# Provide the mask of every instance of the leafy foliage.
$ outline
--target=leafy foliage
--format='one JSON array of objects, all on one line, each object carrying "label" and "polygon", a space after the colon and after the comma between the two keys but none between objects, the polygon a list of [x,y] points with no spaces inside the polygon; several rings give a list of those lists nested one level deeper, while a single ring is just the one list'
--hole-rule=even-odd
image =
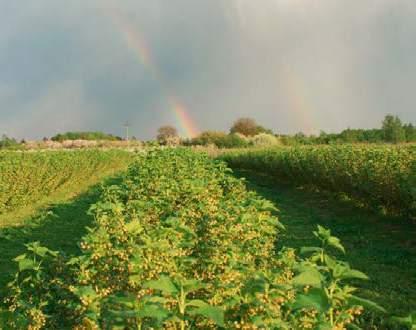
[{"label": "leafy foliage", "polygon": [[254,136],[250,139],[250,142],[256,147],[267,147],[276,146],[280,144],[280,142],[278,138],[277,139],[274,135],[263,133],[261,133]]},{"label": "leafy foliage", "polygon": [[274,208],[271,203],[246,190],[243,182],[229,175],[225,163],[208,160],[207,156],[180,149],[166,149],[138,155],[121,184],[112,186],[105,190],[101,200],[90,208],[97,221],[80,243],[84,255],[77,258],[65,258],[62,254],[40,247],[37,243],[28,245],[28,253],[15,259],[21,267],[10,287],[7,313],[14,313],[14,320],[3,319],[10,328],[39,328],[109,329],[188,329],[193,328],[260,329],[346,329],[362,311],[363,301],[353,295],[354,288],[345,283],[350,279],[366,279],[365,275],[329,254],[330,249],[344,251],[340,241],[324,228],[318,227],[316,234],[320,246],[303,248],[306,258],[299,258],[292,248],[275,252],[275,238],[282,226],[273,214]]},{"label": "leafy foliage", "polygon": [[116,141],[121,140],[121,138],[113,135],[101,132],[67,132],[65,133],[61,133],[56,135],[51,138],[52,141],[56,141],[61,142],[67,140],[101,140]]},{"label": "leafy foliage", "polygon": [[52,193],[63,186],[68,185],[76,186],[81,182],[98,172],[109,172],[115,169],[121,169],[126,168],[132,157],[129,152],[114,150],[107,151],[99,150],[87,150],[83,151],[25,152],[0,152],[0,213],[13,210],[33,202]]},{"label": "leafy foliage", "polygon": [[416,146],[412,145],[404,146],[371,146],[341,145],[339,146],[304,146],[257,150],[245,150],[230,152],[222,155],[221,159],[226,161],[231,167],[254,170],[269,174],[299,184],[310,184],[329,191],[344,193],[371,207],[380,208],[386,211],[412,217],[416,217],[416,192],[415,188],[416,172]]},{"label": "leafy foliage", "polygon": [[167,126],[163,126],[158,129],[157,140],[160,144],[165,145],[174,145],[179,144],[179,138],[178,133],[176,128],[172,126],[166,125]]},{"label": "leafy foliage", "polygon": [[398,116],[388,115],[383,119],[382,129],[384,137],[384,140],[387,142],[397,143],[406,141],[406,132],[404,128],[402,127],[402,123]]},{"label": "leafy foliage", "polygon": [[0,149],[19,149],[21,148],[21,144],[16,141],[16,139],[8,137],[7,135],[2,135],[1,139],[0,140]]},{"label": "leafy foliage", "polygon": [[182,141],[182,144],[186,146],[214,146],[221,149],[230,148],[244,148],[249,146],[250,142],[248,138],[238,133],[226,134],[223,132],[207,131],[203,132],[198,136],[189,140]]},{"label": "leafy foliage", "polygon": [[328,133],[321,131],[319,135],[310,135],[308,136],[302,133],[298,133],[294,135],[280,135],[281,142],[286,145],[306,145],[329,144],[360,143],[387,143],[416,142],[416,129],[412,123],[402,124],[402,122],[398,116],[386,115],[382,123],[381,128],[365,129],[354,129],[348,128],[339,133]]},{"label": "leafy foliage", "polygon": [[230,129],[230,133],[233,134],[241,134],[245,136],[253,136],[261,133],[272,134],[273,134],[271,130],[265,128],[257,124],[257,123],[254,119],[250,118],[241,118],[237,120],[236,120]]}]

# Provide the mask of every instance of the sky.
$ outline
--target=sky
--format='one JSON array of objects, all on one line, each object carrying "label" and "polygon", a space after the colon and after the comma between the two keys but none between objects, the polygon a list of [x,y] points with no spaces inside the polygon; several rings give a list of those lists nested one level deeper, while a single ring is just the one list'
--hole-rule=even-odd
[{"label": "sky", "polygon": [[149,139],[155,136],[158,127],[167,124],[176,126],[184,137],[204,130],[227,130],[238,117],[253,117],[262,125],[280,133],[304,133],[336,132],[346,128],[377,128],[387,113],[397,114],[405,122],[416,122],[416,2],[412,0],[187,0],[46,0],[18,1],[0,0],[0,133],[18,138],[37,139],[65,131],[102,131],[123,136],[125,122],[129,122],[131,135],[141,139]]}]

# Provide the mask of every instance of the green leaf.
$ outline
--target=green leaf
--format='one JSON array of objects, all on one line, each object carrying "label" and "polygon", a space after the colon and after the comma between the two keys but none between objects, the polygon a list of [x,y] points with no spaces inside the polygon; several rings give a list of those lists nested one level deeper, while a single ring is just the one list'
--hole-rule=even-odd
[{"label": "green leaf", "polygon": [[369,278],[366,274],[360,271],[352,269],[348,269],[339,277],[342,279],[357,279],[368,280]]},{"label": "green leaf", "polygon": [[345,254],[345,249],[338,238],[333,236],[330,236],[327,240],[328,245],[333,247],[339,250]]},{"label": "green leaf", "polygon": [[164,304],[168,302],[169,300],[165,298],[157,296],[150,296],[145,298],[146,302],[161,304],[163,305]]},{"label": "green leaf", "polygon": [[177,288],[170,278],[166,276],[161,276],[159,280],[155,280],[146,282],[144,285],[145,288],[149,288],[162,291],[163,292],[169,294],[174,294],[178,293],[178,289]]},{"label": "green leaf", "polygon": [[412,329],[416,328],[416,315],[409,315],[406,317],[392,317],[392,320],[400,324],[402,324],[411,327],[411,329]]},{"label": "green leaf", "polygon": [[94,289],[90,286],[82,286],[80,287],[76,287],[75,291],[73,292],[79,297],[87,297],[96,298],[97,296],[97,294]]},{"label": "green leaf", "polygon": [[326,311],[330,306],[327,296],[324,290],[315,288],[310,290],[307,294],[300,294],[296,296],[296,299],[293,305],[293,309],[298,310],[296,309],[309,308],[314,308],[321,312]]},{"label": "green leaf", "polygon": [[331,234],[330,230],[323,227],[319,225],[317,225],[318,231],[315,231],[313,232],[315,236],[326,241],[331,235]]},{"label": "green leaf", "polygon": [[376,303],[372,301],[362,298],[352,295],[351,296],[348,301],[349,301],[350,304],[354,305],[358,305],[370,310],[377,312],[386,313],[386,310],[382,307],[380,306]]},{"label": "green leaf", "polygon": [[203,307],[210,306],[209,304],[203,301],[198,299],[195,299],[190,301],[185,305],[189,306],[194,307]]},{"label": "green leaf", "polygon": [[225,326],[224,319],[224,312],[220,307],[212,306],[211,306],[207,304],[206,306],[200,307],[189,312],[190,314],[203,316],[213,321],[219,326],[223,327]]},{"label": "green leaf", "polygon": [[136,298],[132,295],[126,296],[120,295],[117,295],[109,297],[109,301],[110,300],[112,304],[117,304],[125,306],[123,307],[131,308],[133,307],[136,300]]},{"label": "green leaf", "polygon": [[293,278],[293,284],[296,286],[305,286],[320,287],[322,279],[320,274],[319,271],[314,268],[310,267],[308,270],[304,271],[298,275]]},{"label": "green leaf", "polygon": [[17,262],[26,258],[27,255],[25,254],[21,254],[23,255],[20,255],[14,258],[13,260]]},{"label": "green leaf", "polygon": [[75,265],[79,263],[80,259],[79,257],[72,257],[72,259],[71,257],[67,263],[66,261],[66,265],[70,266]]},{"label": "green leaf", "polygon": [[40,246],[33,249],[33,252],[39,256],[43,257],[46,256],[46,255],[49,251],[49,249],[45,247]]},{"label": "green leaf", "polygon": [[261,210],[266,211],[274,212],[278,212],[279,211],[277,207],[271,201],[267,200],[262,200]]},{"label": "green leaf", "polygon": [[189,280],[186,280],[181,283],[186,293],[193,292],[203,288],[207,286],[206,285],[200,281],[193,279]]},{"label": "green leaf", "polygon": [[324,322],[326,323],[320,323],[317,328],[317,330],[332,330],[333,328],[333,327],[330,323]]},{"label": "green leaf", "polygon": [[142,232],[143,230],[142,224],[137,220],[133,220],[125,225],[126,230],[131,234],[138,234]]},{"label": "green leaf", "polygon": [[21,272],[25,270],[30,270],[35,269],[37,265],[36,265],[32,259],[28,259],[26,258],[18,261],[18,263],[19,271]]},{"label": "green leaf", "polygon": [[137,314],[139,317],[144,318],[146,317],[151,318],[157,319],[159,322],[164,320],[165,319],[169,316],[169,311],[159,306],[155,305],[146,305],[141,308]]},{"label": "green leaf", "polygon": [[337,279],[341,278],[342,274],[344,274],[347,270],[348,272],[349,267],[343,263],[339,262],[336,262],[335,266],[331,267],[334,278],[338,278]]},{"label": "green leaf", "polygon": [[142,280],[142,276],[138,274],[134,274],[136,275],[130,275],[129,277],[129,281],[134,284],[136,285],[140,284],[140,283]]},{"label": "green leaf", "polygon": [[325,263],[329,268],[334,270],[337,266],[337,261],[333,258],[328,255],[325,254],[324,259]]},{"label": "green leaf", "polygon": [[300,253],[303,254],[318,252],[321,252],[322,250],[322,248],[316,247],[301,247],[300,249]]}]

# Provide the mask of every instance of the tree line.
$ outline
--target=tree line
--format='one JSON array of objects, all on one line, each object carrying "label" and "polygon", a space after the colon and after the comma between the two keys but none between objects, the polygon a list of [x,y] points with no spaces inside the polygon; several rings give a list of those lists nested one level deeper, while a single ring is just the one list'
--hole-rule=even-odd
[{"label": "tree line", "polygon": [[[416,142],[416,127],[411,123],[403,123],[399,117],[389,114],[385,116],[380,128],[366,129],[353,129],[349,128],[344,130],[339,133],[328,133],[321,131],[319,135],[307,135],[301,132],[294,134],[280,134],[275,132],[258,124],[254,118],[240,118],[233,123],[228,132],[210,130],[201,132],[198,136],[190,139],[181,139],[176,128],[170,125],[166,125],[159,128],[157,134],[155,143],[163,145],[177,145],[181,144],[186,146],[205,145],[214,145],[220,148],[232,148],[247,147],[259,145],[272,145],[276,144],[289,145],[329,144],[352,143],[404,143]],[[92,140],[119,141],[123,138],[98,131],[96,132],[69,132],[58,134],[49,139],[53,141],[61,142],[67,140]],[[0,149],[17,149],[21,147],[25,144],[25,140],[18,141],[5,135],[0,138]],[[46,136],[44,140],[49,140]],[[133,136],[132,140],[137,140]]]},{"label": "tree line", "polygon": [[301,132],[293,135],[287,134],[279,134],[258,124],[254,118],[241,118],[235,121],[230,128],[228,133],[220,131],[204,131],[197,136],[191,139],[180,139],[178,132],[175,127],[167,125],[158,129],[157,141],[161,144],[165,145],[181,143],[185,145],[214,145],[220,148],[229,148],[244,147],[256,145],[256,141],[260,141],[265,144],[270,144],[279,143],[284,145],[313,144],[367,143],[395,143],[416,142],[416,127],[411,123],[403,123],[399,117],[390,114],[385,116],[381,128],[367,129],[354,129],[348,128],[339,133],[328,133],[321,131],[319,135],[307,135]]}]

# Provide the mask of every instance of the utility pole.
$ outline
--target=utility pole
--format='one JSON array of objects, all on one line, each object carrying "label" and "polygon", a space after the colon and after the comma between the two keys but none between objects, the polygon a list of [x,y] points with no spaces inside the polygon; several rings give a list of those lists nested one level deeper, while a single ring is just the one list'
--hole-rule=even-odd
[{"label": "utility pole", "polygon": [[129,125],[128,121],[126,121],[123,126],[125,127],[126,131],[126,141],[129,141]]}]

